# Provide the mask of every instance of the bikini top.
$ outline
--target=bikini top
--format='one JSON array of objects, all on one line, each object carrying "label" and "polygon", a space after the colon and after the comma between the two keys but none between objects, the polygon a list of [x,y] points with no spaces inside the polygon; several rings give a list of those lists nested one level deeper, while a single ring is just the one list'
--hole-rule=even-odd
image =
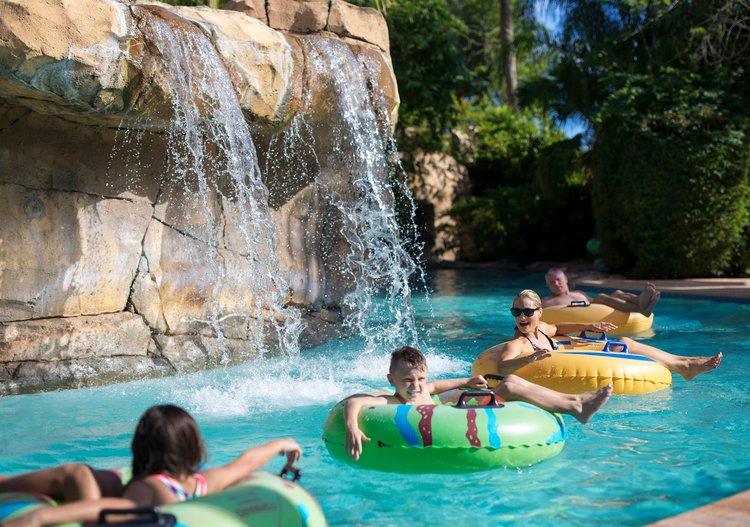
[{"label": "bikini top", "polygon": [[196,473],[194,476],[196,483],[195,491],[192,495],[185,490],[183,486],[170,476],[165,474],[157,474],[153,476],[163,483],[177,498],[181,502],[207,495],[207,484],[203,476]]},{"label": "bikini top", "polygon": [[[538,330],[548,341],[550,344],[551,350],[558,350],[558,346],[550,337],[540,330]],[[531,344],[534,351],[535,352],[542,350],[539,346],[535,343],[526,335],[522,334]]]}]

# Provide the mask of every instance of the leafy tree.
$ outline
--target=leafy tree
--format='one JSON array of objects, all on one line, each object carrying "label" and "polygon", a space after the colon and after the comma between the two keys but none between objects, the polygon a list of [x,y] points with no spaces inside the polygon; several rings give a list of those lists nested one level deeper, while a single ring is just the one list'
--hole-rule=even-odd
[{"label": "leafy tree", "polygon": [[700,2],[681,0],[642,1],[638,0],[570,0],[558,2],[565,9],[565,23],[556,43],[557,59],[546,78],[525,85],[521,95],[525,102],[537,100],[562,116],[581,115],[590,123],[595,137],[591,153],[596,224],[605,259],[611,270],[628,271],[637,276],[697,276],[748,271],[748,222],[747,165],[750,112],[745,102],[750,94],[746,80],[748,56],[738,50],[750,49],[747,29],[738,30],[749,18],[741,8],[748,0],[707,0]]},{"label": "leafy tree", "polygon": [[747,253],[750,224],[750,141],[747,118],[737,111],[746,101],[699,74],[666,68],[656,76],[630,76],[623,87],[609,97],[597,118],[596,175],[594,182],[594,206],[604,257],[611,269],[645,277],[668,277],[713,276],[748,271]]}]

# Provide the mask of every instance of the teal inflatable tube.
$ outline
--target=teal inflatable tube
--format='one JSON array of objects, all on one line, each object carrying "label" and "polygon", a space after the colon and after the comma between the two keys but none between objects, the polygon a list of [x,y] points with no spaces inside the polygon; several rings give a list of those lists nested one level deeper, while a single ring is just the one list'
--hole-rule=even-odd
[{"label": "teal inflatable tube", "polygon": [[[177,522],[176,527],[272,527],[280,526],[291,527],[327,527],[327,522],[317,501],[301,486],[287,479],[267,473],[259,472],[245,480],[223,491],[190,501],[167,505],[157,508],[158,513],[175,515]],[[55,503],[43,497],[22,493],[0,493],[0,520],[19,516],[41,506],[55,505]],[[80,527],[81,523],[66,524],[60,527]],[[139,523],[139,525],[153,525],[148,523]]]},{"label": "teal inflatable tube", "polygon": [[[453,404],[421,405],[385,405],[362,408],[359,417],[359,427],[372,441],[363,443],[363,450],[359,460],[355,462],[345,451],[344,399],[329,412],[322,437],[332,457],[358,467],[391,472],[412,473],[456,473],[487,470],[500,467],[517,468],[529,466],[559,454],[565,443],[567,433],[562,417],[523,402],[507,402],[495,407],[471,405],[461,408]],[[456,394],[448,392],[442,400],[457,399]],[[381,395],[384,391],[378,390],[366,395]]]}]

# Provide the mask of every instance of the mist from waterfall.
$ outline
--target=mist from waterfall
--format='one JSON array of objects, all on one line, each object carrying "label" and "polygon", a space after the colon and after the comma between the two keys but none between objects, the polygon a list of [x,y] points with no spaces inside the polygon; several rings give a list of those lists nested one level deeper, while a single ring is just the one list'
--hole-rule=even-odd
[{"label": "mist from waterfall", "polygon": [[[179,232],[198,241],[193,258],[202,258],[215,273],[207,287],[215,288],[209,300],[210,325],[220,340],[224,338],[223,324],[229,318],[238,316],[253,327],[248,328],[256,350],[266,350],[264,319],[270,321],[282,349],[291,354],[299,351],[299,336],[304,327],[299,309],[283,305],[290,289],[280,269],[276,251],[275,226],[269,215],[268,191],[262,180],[255,146],[227,71],[215,48],[201,30],[192,25],[194,30],[174,29],[159,17],[151,17],[148,28],[159,61],[153,69],[157,83],[168,87],[174,120],[169,130],[168,167],[162,186],[177,184],[185,194],[197,196],[199,206],[184,212],[184,225],[174,226]],[[234,296],[234,289],[250,290],[254,306],[239,306],[237,310],[251,311],[250,318],[228,311],[222,303],[222,298]],[[239,258],[245,265],[234,263]]]},{"label": "mist from waterfall", "polygon": [[[407,240],[401,235],[396,211],[394,189],[409,200],[411,226],[406,235],[413,244],[416,239],[414,220],[414,206],[396,150],[384,96],[377,97],[377,78],[366,57],[358,58],[346,44],[314,36],[303,38],[309,68],[314,79],[308,88],[306,107],[311,108],[315,98],[325,100],[330,117],[322,127],[313,116],[297,113],[291,126],[272,140],[269,152],[270,165],[279,164],[273,158],[287,158],[285,165],[300,171],[297,177],[310,179],[312,171],[328,203],[337,210],[340,224],[330,229],[339,231],[348,245],[348,255],[338,263],[338,270],[352,286],[344,296],[345,327],[365,338],[367,350],[390,350],[404,344],[416,345],[418,340],[413,311],[410,280],[420,268],[407,250]],[[293,163],[289,158],[305,153],[307,161]]]}]

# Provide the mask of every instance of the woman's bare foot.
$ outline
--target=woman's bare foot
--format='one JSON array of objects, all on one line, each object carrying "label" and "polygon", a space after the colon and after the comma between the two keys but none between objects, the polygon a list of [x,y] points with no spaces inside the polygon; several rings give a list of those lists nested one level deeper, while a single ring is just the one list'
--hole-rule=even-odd
[{"label": "woman's bare foot", "polygon": [[720,352],[711,357],[683,357],[675,366],[673,370],[687,380],[691,380],[698,375],[714,369],[718,367],[724,355]]},{"label": "woman's bare foot", "polygon": [[588,423],[595,413],[605,404],[612,394],[613,390],[612,385],[608,385],[595,391],[585,393],[580,395],[581,399],[581,409],[580,413],[570,413],[583,424]]}]

